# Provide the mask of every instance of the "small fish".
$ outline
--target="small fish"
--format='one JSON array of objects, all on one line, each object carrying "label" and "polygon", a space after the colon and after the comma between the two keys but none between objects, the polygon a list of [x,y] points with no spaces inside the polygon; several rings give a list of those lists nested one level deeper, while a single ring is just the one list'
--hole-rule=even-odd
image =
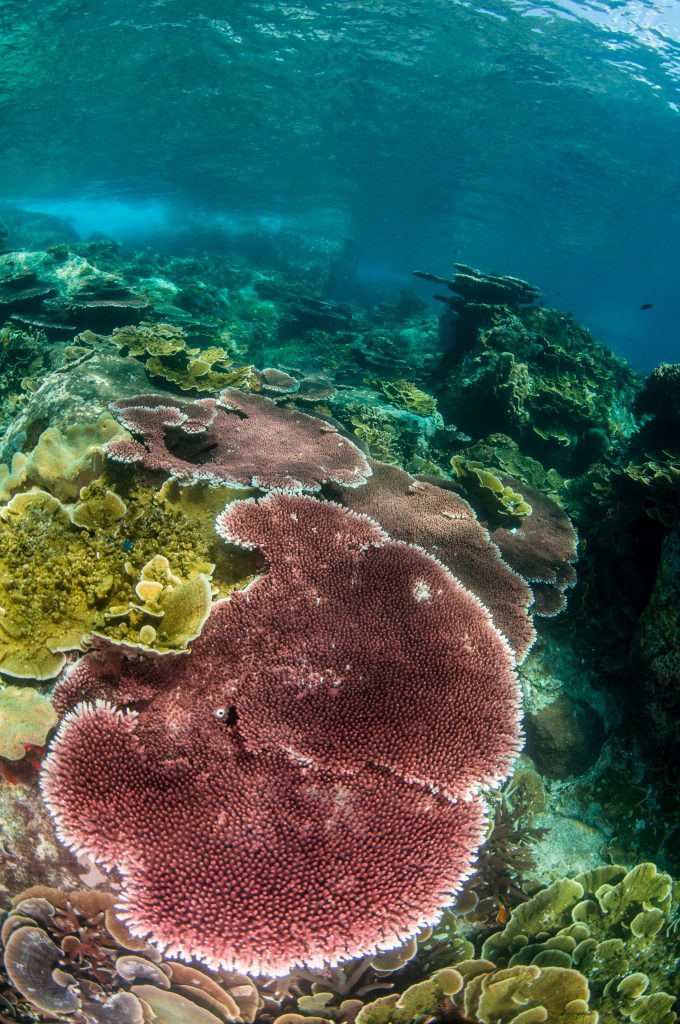
[{"label": "small fish", "polygon": [[646,303],[642,305],[641,304],[640,310],[643,310],[642,311],[654,308],[654,304],[650,303]]},{"label": "small fish", "polygon": [[501,903],[499,903],[497,917],[497,922],[503,926],[507,921],[508,916],[506,907]]},{"label": "small fish", "polygon": [[134,546],[132,541],[128,539],[123,540],[121,547],[123,551],[127,553],[131,551]]},{"label": "small fish", "polygon": [[557,291],[556,293],[555,291],[555,295],[556,297],[561,295],[561,291]]}]

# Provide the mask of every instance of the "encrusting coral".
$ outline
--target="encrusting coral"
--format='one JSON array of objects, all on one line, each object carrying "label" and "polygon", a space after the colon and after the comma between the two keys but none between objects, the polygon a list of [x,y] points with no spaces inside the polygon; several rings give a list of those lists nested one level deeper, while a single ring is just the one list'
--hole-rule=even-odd
[{"label": "encrusting coral", "polygon": [[318,967],[399,943],[439,913],[468,871],[483,832],[483,806],[476,792],[505,775],[519,748],[518,693],[511,652],[478,600],[425,552],[392,540],[367,518],[314,498],[274,493],[263,499],[233,502],[218,520],[225,540],[262,550],[270,569],[248,588],[216,604],[190,655],[168,660],[101,661],[86,655],[57,687],[55,701],[64,721],[43,767],[42,789],[64,842],[108,868],[120,867],[123,883],[121,903],[132,932],[177,955],[196,957],[212,965],[277,975],[300,963]]}]

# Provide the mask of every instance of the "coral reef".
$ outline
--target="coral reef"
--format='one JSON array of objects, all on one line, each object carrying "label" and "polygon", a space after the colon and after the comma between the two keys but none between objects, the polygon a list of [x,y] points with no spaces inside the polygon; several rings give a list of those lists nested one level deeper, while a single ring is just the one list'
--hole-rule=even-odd
[{"label": "coral reef", "polygon": [[477,521],[469,505],[456,494],[424,480],[416,480],[401,469],[371,461],[373,473],[367,484],[360,488],[352,489],[336,486],[326,487],[325,492],[351,509],[370,516],[382,525],[389,534],[397,539],[418,545],[442,561],[465,586],[478,596],[489,610],[496,626],[508,639],[518,661],[523,660],[533,641],[534,632],[527,609],[531,601],[530,591],[521,578],[504,563],[486,531]]},{"label": "coral reef", "polygon": [[537,298],[537,292],[522,281],[499,287],[495,278],[483,287],[475,274],[468,290],[466,269],[448,285],[456,296],[443,298],[447,306],[440,330],[448,339],[448,349],[442,361],[441,373],[446,383],[438,392],[441,410],[476,441],[490,433],[503,431],[519,440],[524,454],[534,456],[567,475],[576,475],[601,458],[613,446],[630,435],[636,426],[630,405],[639,380],[629,367],[569,317],[541,306],[525,306]]},{"label": "coral reef", "polygon": [[229,541],[262,549],[270,570],[246,590],[216,604],[190,655],[167,662],[81,659],[56,690],[56,705],[65,716],[43,769],[42,788],[64,841],[123,876],[122,904],[133,934],[152,937],[158,947],[231,969],[281,974],[297,963],[318,966],[395,945],[437,914],[468,871],[483,830],[483,807],[476,793],[505,775],[518,749],[518,692],[510,652],[481,605],[439,563],[414,547],[391,540],[369,520],[329,502],[277,493],[259,501],[234,502],[219,519],[220,533]]},{"label": "coral reef", "polygon": [[109,330],[116,326],[133,323],[141,319],[150,304],[148,299],[132,290],[120,275],[102,270],[67,248],[63,251],[43,252],[17,251],[0,256],[0,298],[5,318],[25,329],[39,328],[52,337],[72,336],[79,330]]},{"label": "coral reef", "polygon": [[[55,677],[66,662],[66,652],[85,649],[94,634],[118,642],[151,648],[157,651],[182,650],[198,632],[211,604],[210,579],[215,573],[214,584],[222,594],[253,576],[255,561],[235,551],[221,553],[219,565],[210,557],[218,542],[209,518],[201,525],[192,520],[174,503],[130,478],[126,481],[101,478],[80,490],[76,503],[64,504],[47,491],[37,490],[16,494],[0,512],[0,673],[16,678],[47,679]],[[142,589],[154,559],[166,553],[172,560],[173,574],[163,579],[154,598]]]},{"label": "coral reef", "polygon": [[132,936],[115,911],[115,897],[110,893],[81,889],[67,892],[48,886],[35,886],[17,894],[2,930],[4,972],[13,989],[4,988],[0,972],[0,1000],[3,995],[14,1020],[18,1014],[36,1014],[41,1019],[80,1022],[84,1024],[126,1024],[150,1019],[182,1021],[186,1024],[222,1024],[226,1020],[244,1024],[252,1022],[263,1002],[252,980],[237,974],[213,976],[194,967],[160,958],[154,948]]},{"label": "coral reef", "polygon": [[243,394],[235,390],[226,390],[217,400],[205,399],[190,403],[177,400],[173,403],[160,395],[147,395],[119,401],[112,406],[123,425],[141,440],[114,441],[106,446],[107,455],[117,462],[158,470],[177,479],[190,481],[203,480],[216,484],[282,489],[287,491],[318,490],[322,482],[331,480],[353,486],[363,483],[371,471],[360,450],[327,423],[309,415],[280,408],[271,400],[261,396]]},{"label": "coral reef", "polygon": [[[671,1022],[677,1011],[678,899],[666,874],[680,863],[677,719],[680,474],[677,364],[662,364],[644,382],[570,317],[536,304],[540,294],[528,283],[458,265],[446,291],[440,323],[412,293],[392,302],[362,283],[360,306],[336,290],[339,248],[252,233],[215,252],[129,252],[105,238],[77,244],[63,223],[18,212],[8,228],[18,251],[0,256],[0,628],[0,906],[16,903],[2,930],[7,971],[0,970],[0,1018],[14,1023],[142,1021],[373,1022]],[[170,952],[281,974],[255,982],[171,961]],[[58,709],[63,723],[43,776],[60,829],[84,862],[59,841],[36,783]],[[516,665],[523,698],[526,748],[503,792],[488,788],[518,749]],[[113,923],[114,899],[153,946]],[[41,236],[56,243],[50,251],[28,251]],[[289,492],[264,497],[244,484]],[[22,892],[38,882],[53,893]]]}]

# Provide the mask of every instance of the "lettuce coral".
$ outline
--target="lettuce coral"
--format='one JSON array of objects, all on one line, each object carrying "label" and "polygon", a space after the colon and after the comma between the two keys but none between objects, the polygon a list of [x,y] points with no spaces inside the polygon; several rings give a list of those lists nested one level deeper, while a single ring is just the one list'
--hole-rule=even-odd
[{"label": "lettuce coral", "polygon": [[0,690],[0,757],[16,760],[24,756],[27,745],[43,746],[49,731],[58,723],[58,717],[49,699],[30,687],[7,686]]},{"label": "lettuce coral", "polygon": [[[125,483],[103,477],[82,489],[76,504],[64,504],[44,490],[17,494],[0,512],[0,673],[17,678],[44,679],[54,678],[64,665],[66,652],[85,649],[93,633],[116,642],[160,651],[185,649],[206,617],[211,601],[208,580],[215,572],[215,593],[224,594],[253,576],[255,559],[237,550],[221,551],[218,568],[210,554],[219,546],[210,515],[188,518],[181,505],[132,480]],[[144,602],[134,588],[147,576],[152,558],[165,555],[172,567],[173,579],[164,581],[163,600]]]}]

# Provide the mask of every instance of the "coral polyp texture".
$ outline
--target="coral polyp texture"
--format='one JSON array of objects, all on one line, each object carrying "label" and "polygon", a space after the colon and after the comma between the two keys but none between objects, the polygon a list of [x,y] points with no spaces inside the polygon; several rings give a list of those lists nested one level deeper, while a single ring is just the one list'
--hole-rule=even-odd
[{"label": "coral polyp texture", "polygon": [[366,486],[352,490],[340,487],[328,487],[328,493],[355,511],[372,516],[396,539],[419,545],[442,561],[461,582],[481,599],[489,610],[496,626],[506,637],[520,663],[532,645],[535,635],[528,609],[532,599],[531,592],[522,578],[506,563],[484,527],[478,522],[469,504],[454,492],[424,480],[417,480],[396,466],[371,461],[372,475]]},{"label": "coral polyp texture", "polygon": [[265,490],[280,489],[291,492],[316,491],[324,481],[334,481],[349,486],[362,485],[370,474],[368,463],[360,450],[325,421],[307,414],[281,408],[269,398],[228,389],[217,399],[205,399],[189,402],[158,395],[145,395],[117,401],[112,406],[120,421],[138,440],[115,440],[105,448],[110,459],[163,472],[180,481],[205,481],[216,484],[257,486]]},{"label": "coral polyp texture", "polygon": [[261,549],[270,569],[247,588],[216,604],[190,654],[164,661],[82,658],[56,690],[55,703],[64,720],[43,767],[41,786],[64,843],[108,869],[118,867],[122,878],[120,909],[133,935],[148,938],[170,956],[199,959],[214,967],[280,976],[297,965],[318,967],[397,945],[438,916],[470,870],[485,829],[480,789],[504,778],[520,748],[519,697],[512,653],[484,607],[436,560],[416,547],[390,539],[371,519],[309,496],[278,494],[232,503],[218,519],[218,530],[228,542]]}]

